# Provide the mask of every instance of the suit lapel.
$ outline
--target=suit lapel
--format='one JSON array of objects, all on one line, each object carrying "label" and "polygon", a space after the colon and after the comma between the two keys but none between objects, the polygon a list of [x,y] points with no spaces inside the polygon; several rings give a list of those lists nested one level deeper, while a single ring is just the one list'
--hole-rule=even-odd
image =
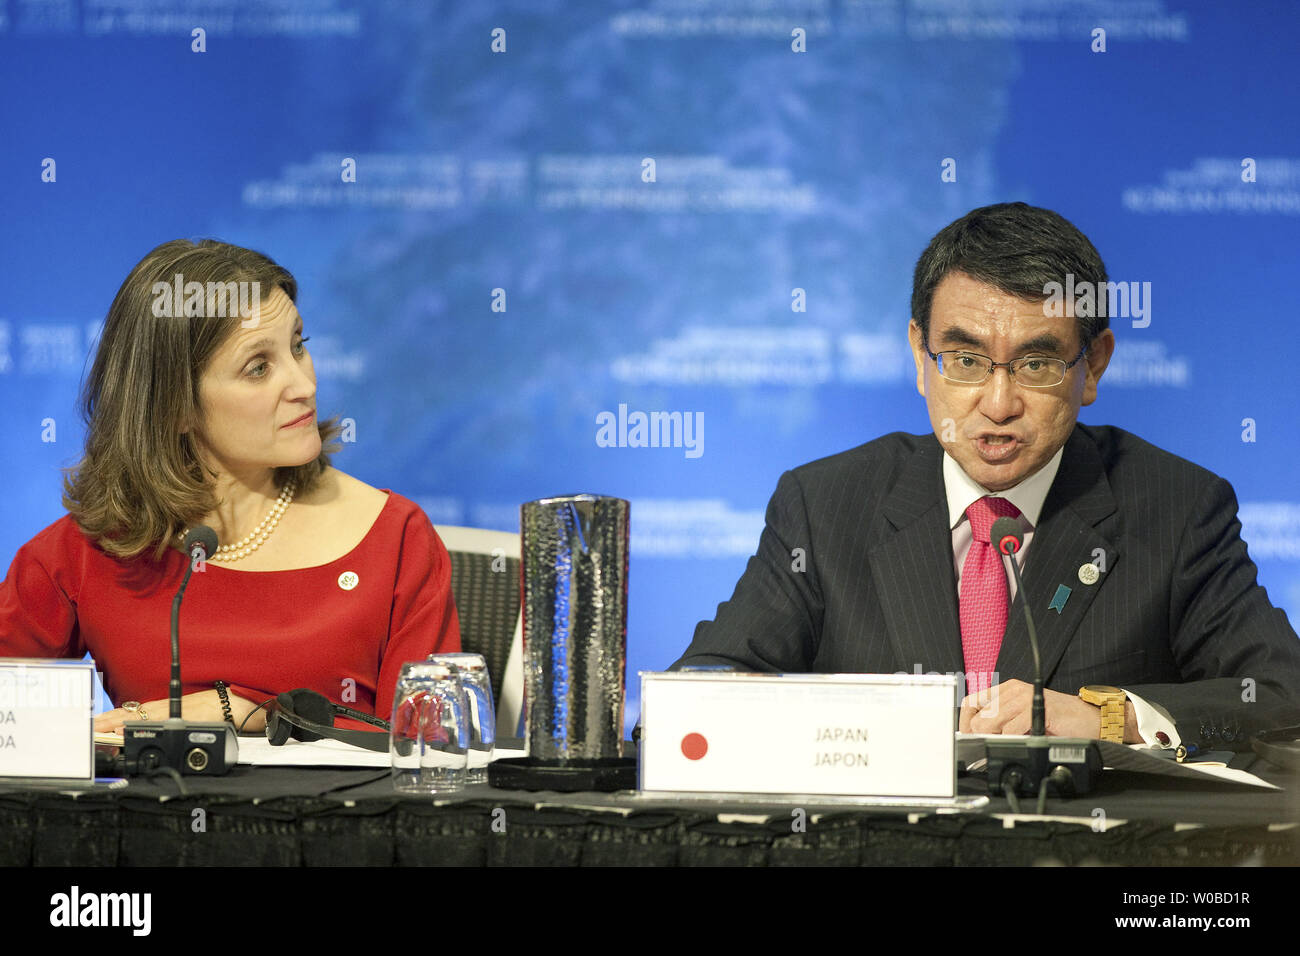
[{"label": "suit lapel", "polygon": [[[1091,585],[1082,582],[1078,573],[1082,565],[1094,562],[1098,554],[1104,554],[1106,573],[1112,571],[1120,555],[1113,543],[1097,531],[1096,525],[1117,509],[1096,445],[1076,426],[1066,444],[1059,470],[1047,496],[1023,568],[1024,591],[1037,629],[1045,684],[1050,679],[1107,574]],[[1032,681],[1033,663],[1025,616],[1019,597],[1012,607],[997,664],[998,681],[1016,678]],[[1059,612],[1052,608],[1053,600],[1061,604],[1060,586],[1070,589]]]},{"label": "suit lapel", "polygon": [[887,530],[882,541],[871,549],[869,562],[874,585],[880,597],[890,640],[900,666],[910,672],[961,672],[964,666],[960,637],[951,537],[942,474],[942,450],[936,438],[929,436],[905,463],[881,508],[893,531]]}]

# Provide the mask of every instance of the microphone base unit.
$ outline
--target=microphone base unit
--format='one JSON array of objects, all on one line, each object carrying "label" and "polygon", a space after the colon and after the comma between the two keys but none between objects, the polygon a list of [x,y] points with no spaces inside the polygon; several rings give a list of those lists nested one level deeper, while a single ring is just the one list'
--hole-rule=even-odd
[{"label": "microphone base unit", "polygon": [[207,723],[169,719],[164,721],[127,722],[124,726],[124,753],[128,773],[137,775],[164,768],[170,768],[184,775],[216,776],[228,773],[238,761],[238,744],[234,729],[228,722]]},{"label": "microphone base unit", "polygon": [[1042,781],[1047,779],[1048,794],[1059,797],[1071,797],[1090,793],[1100,778],[1102,765],[1099,749],[1094,739],[1042,736],[1008,739],[990,737],[986,740],[988,784],[990,794],[1001,795],[1012,789],[1017,795],[1034,797],[1038,795]]}]

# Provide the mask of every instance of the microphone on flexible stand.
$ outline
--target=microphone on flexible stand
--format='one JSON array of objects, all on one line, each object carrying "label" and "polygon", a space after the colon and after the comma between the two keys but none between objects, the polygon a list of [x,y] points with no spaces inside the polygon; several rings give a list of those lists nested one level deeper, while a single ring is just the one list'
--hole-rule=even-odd
[{"label": "microphone on flexible stand", "polygon": [[130,721],[123,726],[124,748],[128,773],[144,773],[166,768],[193,775],[224,775],[237,762],[238,746],[233,726],[223,721],[211,723],[182,720],[180,652],[179,647],[179,613],[182,600],[195,566],[217,551],[218,539],[214,529],[202,524],[187,534],[183,545],[189,558],[182,581],[173,601],[170,627],[171,649],[171,669],[169,685],[169,718],[162,721]]},{"label": "microphone on flexible stand", "polygon": [[1014,812],[1019,812],[1017,795],[1038,796],[1038,812],[1042,814],[1047,793],[1051,789],[1059,795],[1069,796],[1089,793],[1102,766],[1095,740],[1085,738],[1047,737],[1045,727],[1045,701],[1040,653],[1034,622],[1015,555],[1023,545],[1023,537],[1017,520],[1003,516],[994,522],[990,531],[990,542],[1002,556],[1009,557],[1017,585],[1017,593],[1025,614],[1034,663],[1034,677],[1029,738],[1000,740],[993,735],[987,739],[988,780],[991,792],[1005,794]]},{"label": "microphone on flexible stand", "polygon": [[1031,736],[1045,736],[1045,701],[1042,678],[1040,654],[1035,625],[1024,591],[1019,564],[1014,557],[1023,545],[1023,538],[1018,523],[1011,517],[1000,517],[993,523],[990,533],[991,542],[1001,555],[1011,558],[1010,564],[1016,580],[1017,592],[1022,598],[1021,602],[1025,612],[1034,665],[1034,679],[1031,709]]},{"label": "microphone on flexible stand", "polygon": [[171,618],[171,676],[169,686],[170,709],[169,713],[170,719],[180,719],[182,715],[179,637],[179,612],[183,597],[196,563],[207,560],[218,549],[218,539],[214,530],[206,525],[200,525],[190,530],[184,541],[184,551],[190,557],[180,586],[173,600]]}]

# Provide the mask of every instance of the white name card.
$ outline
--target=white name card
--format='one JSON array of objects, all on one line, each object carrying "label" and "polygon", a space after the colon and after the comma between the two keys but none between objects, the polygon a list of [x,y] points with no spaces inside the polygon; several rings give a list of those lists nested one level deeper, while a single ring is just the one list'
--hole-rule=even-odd
[{"label": "white name card", "polygon": [[647,791],[953,798],[956,792],[957,678],[943,675],[767,675],[720,672],[641,672],[642,734],[639,747],[640,788]]},{"label": "white name card", "polygon": [[0,777],[66,778],[88,780],[94,777],[93,714],[94,663],[84,661],[0,659]]}]

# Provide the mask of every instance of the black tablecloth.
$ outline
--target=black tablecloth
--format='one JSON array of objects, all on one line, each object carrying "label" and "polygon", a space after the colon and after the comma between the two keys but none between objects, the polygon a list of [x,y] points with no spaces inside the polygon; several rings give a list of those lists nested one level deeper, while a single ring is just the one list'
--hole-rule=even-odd
[{"label": "black tablecloth", "polygon": [[[735,801],[647,800],[630,793],[534,793],[477,787],[451,797],[419,798],[394,793],[387,770],[368,770],[238,767],[225,777],[185,777],[186,797],[167,777],[133,778],[124,790],[65,793],[0,784],[0,865],[77,866],[272,865],[276,866],[541,865],[963,865],[1103,862],[1137,865],[1297,864],[1300,855],[1300,780],[1260,763],[1251,770],[1288,790],[1269,792],[1213,783],[1188,786],[1185,782],[1107,771],[1094,794],[1048,801],[1047,814],[1071,821],[1011,819],[1007,801],[996,797],[982,811],[962,813],[799,804],[771,805]],[[975,776],[960,780],[961,793],[986,793],[983,779]]]}]

